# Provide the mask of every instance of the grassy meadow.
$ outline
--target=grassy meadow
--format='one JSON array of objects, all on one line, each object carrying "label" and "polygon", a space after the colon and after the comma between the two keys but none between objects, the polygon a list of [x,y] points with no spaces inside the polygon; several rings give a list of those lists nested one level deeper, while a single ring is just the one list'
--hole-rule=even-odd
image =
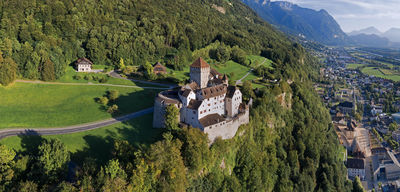
[{"label": "grassy meadow", "polygon": [[119,90],[120,96],[116,103],[119,107],[120,115],[133,112],[153,106],[154,95],[160,90],[147,90],[133,88],[94,86],[58,85],[40,84],[16,83],[8,88],[0,87],[0,93],[1,97],[0,104],[0,129],[5,128],[40,128],[64,126],[86,123],[106,119],[112,117],[103,106],[96,102],[96,98],[104,96],[108,90]]},{"label": "grassy meadow", "polygon": [[163,129],[156,129],[152,128],[152,113],[138,118],[136,118],[125,122],[112,125],[106,127],[88,131],[70,134],[46,136],[18,136],[10,137],[0,140],[0,144],[5,145],[19,152],[29,151],[30,149],[35,147],[40,143],[43,138],[56,138],[60,140],[65,144],[67,148],[72,154],[73,159],[80,159],[89,156],[101,160],[107,160],[111,154],[109,154],[112,148],[113,141],[119,139],[127,141],[135,146],[139,147],[143,145],[150,144],[160,139]]}]

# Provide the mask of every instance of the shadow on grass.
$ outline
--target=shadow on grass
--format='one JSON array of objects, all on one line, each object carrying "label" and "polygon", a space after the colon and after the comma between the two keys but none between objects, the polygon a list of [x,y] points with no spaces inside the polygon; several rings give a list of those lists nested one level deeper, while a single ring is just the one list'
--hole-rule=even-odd
[{"label": "shadow on grass", "polygon": [[21,139],[21,143],[22,151],[20,152],[24,152],[30,154],[37,154],[38,150],[38,146],[45,140],[39,133],[33,130],[27,130],[17,136]]},{"label": "shadow on grass", "polygon": [[109,160],[113,158],[114,141],[119,140],[125,140],[129,142],[135,149],[145,150],[151,144],[157,141],[162,139],[162,133],[165,131],[162,129],[154,129],[152,126],[152,114],[147,115],[123,122],[121,126],[112,130],[107,130],[105,136],[93,135],[87,135],[83,137],[85,141],[87,146],[85,148],[74,153],[71,156],[74,162],[84,162],[86,158],[94,159],[98,165],[105,165]]}]

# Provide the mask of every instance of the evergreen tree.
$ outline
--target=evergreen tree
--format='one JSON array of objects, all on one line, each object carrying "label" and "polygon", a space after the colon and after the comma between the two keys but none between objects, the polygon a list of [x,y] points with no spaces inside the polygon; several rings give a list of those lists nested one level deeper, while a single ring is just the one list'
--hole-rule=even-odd
[{"label": "evergreen tree", "polygon": [[352,192],[364,192],[364,190],[360,179],[357,175],[353,182],[353,188]]},{"label": "evergreen tree", "polygon": [[9,57],[6,57],[4,60],[0,51],[0,84],[4,86],[6,86],[10,84],[15,81],[16,78],[17,66],[13,59]]},{"label": "evergreen tree", "polygon": [[49,59],[47,59],[43,64],[42,71],[41,76],[42,74],[42,80],[47,81],[51,81],[55,80],[55,74],[54,63]]}]

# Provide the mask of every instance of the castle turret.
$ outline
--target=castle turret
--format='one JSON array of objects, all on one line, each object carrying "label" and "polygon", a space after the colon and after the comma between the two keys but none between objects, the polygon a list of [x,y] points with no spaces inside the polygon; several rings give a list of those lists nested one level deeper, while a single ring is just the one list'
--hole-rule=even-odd
[{"label": "castle turret", "polygon": [[210,72],[210,65],[205,61],[201,58],[198,58],[190,67],[190,78],[191,80],[196,82],[200,87],[201,88],[206,88],[209,80]]}]

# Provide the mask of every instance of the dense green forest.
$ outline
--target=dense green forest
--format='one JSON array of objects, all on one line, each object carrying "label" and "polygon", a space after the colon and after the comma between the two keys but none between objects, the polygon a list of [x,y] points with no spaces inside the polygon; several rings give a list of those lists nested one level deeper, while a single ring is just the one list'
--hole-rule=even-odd
[{"label": "dense green forest", "polygon": [[[194,128],[166,130],[159,141],[148,146],[135,146],[125,141],[113,141],[113,151],[105,152],[113,155],[106,163],[90,157],[83,160],[71,159],[71,155],[60,141],[43,139],[34,146],[28,146],[29,151],[16,152],[0,145],[0,191],[210,191],[352,191],[351,181],[346,181],[344,164],[339,157],[339,144],[330,123],[329,115],[310,86],[312,79],[316,78],[318,64],[298,43],[293,43],[262,20],[238,0],[99,0],[2,0],[0,4],[1,27],[0,32],[0,83],[6,84],[13,75],[21,78],[51,80],[61,77],[65,72],[66,67],[80,57],[88,57],[96,64],[117,65],[122,57],[127,65],[142,65],[147,62],[161,61],[178,70],[192,61],[192,53],[217,41],[232,47],[236,46],[247,53],[265,56],[276,64],[272,72],[281,82],[273,87],[253,91],[250,83],[243,87],[244,97],[254,99],[250,124],[242,127],[234,139],[224,141],[218,140],[209,147],[206,135]],[[222,7],[224,11],[216,11],[216,6]],[[169,122],[170,126],[175,127],[174,122]],[[70,159],[77,165],[71,166]]]}]

